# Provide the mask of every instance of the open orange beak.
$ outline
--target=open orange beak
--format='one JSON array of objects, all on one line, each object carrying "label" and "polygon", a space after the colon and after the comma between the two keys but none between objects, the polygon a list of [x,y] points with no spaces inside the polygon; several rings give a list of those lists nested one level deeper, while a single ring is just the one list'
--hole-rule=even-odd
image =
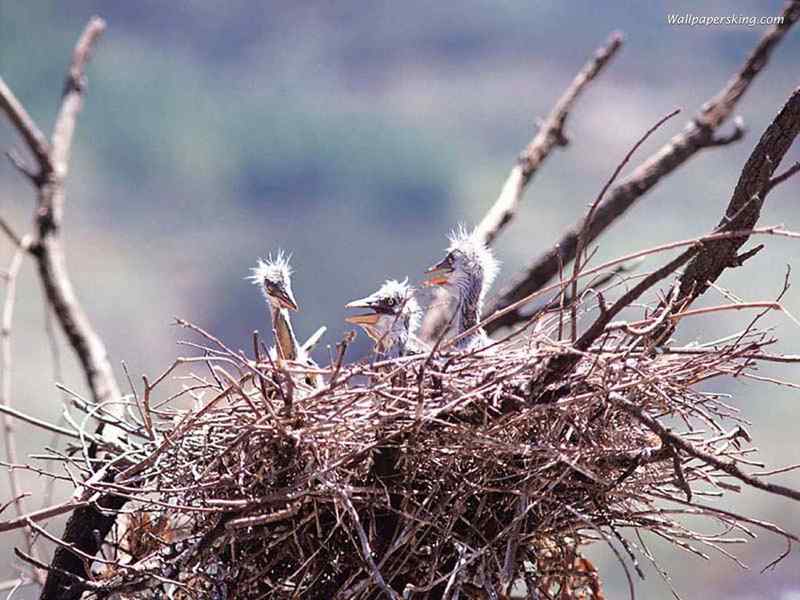
[{"label": "open orange beak", "polygon": [[372,314],[354,315],[345,317],[345,321],[352,324],[361,325],[373,325],[378,322],[379,316],[377,313],[370,313]]},{"label": "open orange beak", "polygon": [[449,284],[449,276],[453,271],[453,270],[446,258],[438,263],[428,268],[425,272],[428,276],[423,280],[423,284],[427,286],[444,285]]}]

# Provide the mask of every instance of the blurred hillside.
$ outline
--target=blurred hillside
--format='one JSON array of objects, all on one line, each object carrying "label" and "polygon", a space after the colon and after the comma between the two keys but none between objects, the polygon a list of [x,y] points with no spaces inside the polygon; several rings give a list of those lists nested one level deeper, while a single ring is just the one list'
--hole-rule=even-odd
[{"label": "blurred hillside", "polygon": [[[185,350],[174,344],[183,335],[169,325],[175,314],[205,326],[235,347],[249,347],[252,329],[269,329],[261,296],[243,279],[258,256],[280,247],[294,252],[295,291],[302,308],[295,321],[301,337],[327,323],[326,343],[334,344],[345,330],[343,304],[374,289],[386,277],[420,278],[422,270],[441,254],[447,230],[458,221],[474,224],[494,199],[514,159],[584,60],[616,28],[626,33],[626,48],[579,102],[567,126],[573,144],[552,156],[532,183],[519,217],[496,244],[504,265],[498,287],[580,215],[630,146],[653,122],[677,106],[686,108],[639,151],[640,160],[678,131],[699,106],[720,88],[762,34],[762,27],[684,27],[667,25],[666,13],[702,12],[695,2],[577,3],[471,0],[454,4],[422,2],[180,2],[18,2],[0,0],[0,72],[45,130],[52,125],[68,55],[88,16],[99,13],[110,25],[89,68],[89,93],[78,127],[68,191],[66,230],[68,256],[80,297],[107,342],[115,365],[124,359],[133,374],[158,372]],[[599,259],[707,231],[718,219],[753,144],[799,80],[800,30],[791,33],[738,108],[750,131],[742,143],[705,152],[664,182],[600,241]],[[754,571],[742,571],[720,556],[703,565],[670,551],[660,557],[684,598],[723,597],[731,599],[794,598],[800,593],[799,560],[792,557],[764,576],[757,571],[784,549],[768,538],[741,552]],[[36,274],[28,263],[20,281],[15,327],[14,404],[37,416],[56,420],[59,397],[50,380],[52,362]],[[797,391],[719,381],[750,420],[764,458],[776,466],[800,462],[796,439]],[[769,239],[767,249],[720,283],[748,300],[772,299],[780,291],[786,264],[796,263],[797,244]],[[0,161],[0,211],[22,231],[28,225],[32,191],[7,162]],[[770,195],[763,222],[800,229],[797,179]],[[800,531],[799,508],[745,493],[736,506]],[[773,15],[781,9],[779,1],[703,2],[702,14]],[[743,328],[750,315],[726,315],[700,333],[687,321],[678,334],[683,341],[716,338]],[[627,596],[625,577],[608,553],[599,549],[610,599]],[[785,342],[777,350],[800,352],[800,332],[784,317],[771,319]],[[641,598],[669,597],[666,586],[652,568],[637,588]],[[81,391],[84,381],[62,343],[60,380]],[[7,122],[0,119],[0,150],[19,145]],[[41,449],[45,439],[25,435],[19,445],[23,454]],[[0,580],[13,574],[6,551],[0,558]],[[800,315],[800,296],[792,289],[785,304]],[[361,335],[352,356],[364,355],[369,345]],[[791,368],[776,369],[772,375],[798,380]],[[26,489],[40,490],[40,481],[23,475]],[[6,266],[11,248],[2,243],[0,269]],[[800,485],[800,476],[788,474],[784,482]],[[5,534],[3,547],[19,540]],[[0,505],[7,498],[2,479]],[[787,158],[800,160],[796,147]]]}]

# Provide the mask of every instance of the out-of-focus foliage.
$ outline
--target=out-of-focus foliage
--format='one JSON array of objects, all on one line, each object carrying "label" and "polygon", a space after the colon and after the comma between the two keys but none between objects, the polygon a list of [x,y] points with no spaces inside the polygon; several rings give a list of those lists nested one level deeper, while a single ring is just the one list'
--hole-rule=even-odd
[{"label": "out-of-focus foliage", "polygon": [[[159,370],[178,352],[170,319],[178,314],[222,334],[232,347],[247,347],[252,329],[268,330],[262,299],[243,278],[258,256],[278,247],[295,252],[295,291],[302,308],[295,322],[302,338],[324,322],[332,345],[345,330],[343,303],[372,289],[385,278],[409,275],[414,282],[445,243],[444,234],[457,220],[473,224],[493,200],[515,156],[589,53],[615,28],[626,32],[627,48],[580,101],[567,127],[574,143],[552,157],[533,182],[518,219],[496,245],[505,265],[498,286],[528,259],[554,242],[562,228],[583,212],[619,159],[650,124],[678,105],[686,108],[685,118],[720,87],[758,39],[762,27],[679,27],[667,25],[666,13],[770,15],[779,12],[780,2],[650,3],[572,3],[472,0],[455,4],[422,2],[158,2],[18,2],[0,0],[0,72],[45,129],[52,124],[68,53],[90,14],[106,17],[110,26],[89,69],[89,95],[79,123],[69,184],[66,229],[70,265],[82,300],[107,340],[115,364],[124,359],[134,374]],[[796,84],[800,31],[793,31],[739,108],[752,132],[738,145],[705,153],[665,181],[600,242],[599,258],[706,231],[717,221],[752,144]],[[59,394],[39,373],[51,363],[37,281],[29,265],[21,276],[15,328],[14,403],[41,417],[57,419]],[[699,570],[689,557],[668,557],[679,590],[713,589],[712,597],[755,598],[789,593],[796,572],[788,561],[767,577],[741,572],[719,558]],[[769,393],[731,382],[735,401],[759,427],[765,458],[776,464],[800,463],[794,432],[797,394],[790,391]],[[771,239],[765,251],[720,283],[751,300],[771,298],[781,287],[785,264],[798,255],[796,245]],[[31,191],[7,163],[0,164],[0,211],[22,231],[30,221]],[[795,181],[771,195],[763,220],[798,228]],[[78,390],[83,383],[68,350],[61,349],[62,380]],[[624,578],[609,561],[605,568],[609,598],[624,594]],[[703,338],[735,332],[747,322],[731,314]],[[681,127],[678,117],[641,150],[641,159]],[[666,590],[654,572],[640,588],[645,597],[665,596]],[[756,546],[748,561],[760,568],[779,548]],[[9,126],[1,122],[0,150],[18,143]],[[23,436],[20,452],[39,450],[46,439]],[[786,352],[800,348],[800,332],[783,332]],[[758,508],[766,516],[780,514],[784,506],[772,500]],[[683,342],[697,337],[688,320],[677,334]],[[800,297],[790,290],[786,306],[800,314]],[[368,343],[359,337],[352,358],[367,351]],[[40,490],[36,479],[23,477],[26,488]],[[761,499],[747,494],[741,501],[751,506]],[[6,263],[11,251],[4,243],[0,257]],[[789,329],[787,320],[775,317],[776,326]],[[790,527],[796,506],[782,520]]]}]

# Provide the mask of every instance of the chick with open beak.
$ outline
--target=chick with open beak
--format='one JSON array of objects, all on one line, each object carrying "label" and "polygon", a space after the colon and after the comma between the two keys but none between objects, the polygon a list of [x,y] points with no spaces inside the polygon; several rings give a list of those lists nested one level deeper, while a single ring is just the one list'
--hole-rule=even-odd
[{"label": "chick with open beak", "polygon": [[346,308],[365,309],[369,312],[346,317],[347,322],[360,326],[375,343],[375,351],[389,358],[393,358],[424,351],[424,346],[416,337],[415,332],[419,324],[419,307],[414,297],[414,291],[406,281],[387,280],[376,292],[364,298],[347,303]]},{"label": "chick with open beak", "polygon": [[463,350],[487,345],[491,341],[482,329],[477,329],[466,335],[461,335],[472,329],[480,322],[484,299],[498,271],[499,264],[483,241],[473,233],[468,232],[464,227],[459,227],[448,236],[450,244],[443,259],[439,262],[426,270],[427,277],[424,283],[429,286],[442,286],[457,298],[457,304],[454,325],[454,334],[458,337],[454,347]]},{"label": "chick with open beak", "polygon": [[455,271],[455,254],[451,250],[442,260],[425,270],[426,277],[423,283],[428,286],[446,286],[450,284],[450,278]]}]

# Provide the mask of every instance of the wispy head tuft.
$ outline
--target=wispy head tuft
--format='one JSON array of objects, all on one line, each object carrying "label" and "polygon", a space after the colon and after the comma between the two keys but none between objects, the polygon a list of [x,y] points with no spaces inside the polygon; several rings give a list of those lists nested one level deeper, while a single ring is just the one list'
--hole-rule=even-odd
[{"label": "wispy head tuft", "polygon": [[377,296],[394,299],[398,306],[402,306],[402,313],[408,316],[409,322],[409,331],[415,331],[419,325],[421,318],[421,311],[419,305],[414,296],[415,292],[414,288],[408,284],[407,276],[403,281],[391,280],[386,280],[376,293]]},{"label": "wispy head tuft", "polygon": [[500,262],[495,258],[493,253],[480,238],[476,235],[475,231],[469,231],[462,223],[448,234],[449,245],[447,252],[460,254],[470,270],[478,269],[482,272],[484,289],[488,289],[491,285],[499,272]]},{"label": "wispy head tuft", "polygon": [[272,252],[265,259],[259,258],[256,266],[251,269],[251,275],[247,277],[255,285],[263,285],[264,281],[269,281],[273,283],[286,283],[290,281],[293,271],[290,265],[291,254],[287,254],[279,249],[273,258]]}]

